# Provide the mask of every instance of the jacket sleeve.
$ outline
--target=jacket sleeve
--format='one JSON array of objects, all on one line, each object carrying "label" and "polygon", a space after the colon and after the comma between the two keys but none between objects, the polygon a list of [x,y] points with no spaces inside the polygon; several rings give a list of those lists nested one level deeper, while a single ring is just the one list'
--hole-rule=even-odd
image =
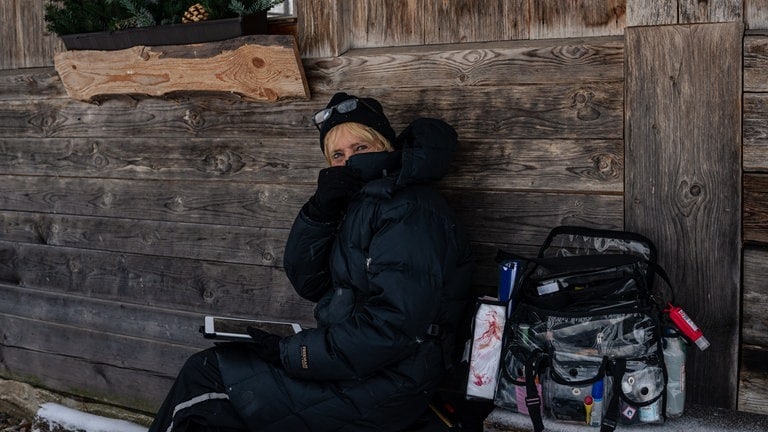
[{"label": "jacket sleeve", "polygon": [[322,223],[311,220],[301,211],[296,217],[287,241],[284,256],[284,266],[287,276],[298,295],[308,300],[316,302],[330,289],[331,281],[328,259],[335,235],[336,223]]},{"label": "jacket sleeve", "polygon": [[343,321],[324,328],[306,330],[281,342],[281,352],[283,363],[289,375],[301,378],[322,380],[353,379],[365,376],[411,355],[425,337],[429,326],[439,313],[441,288],[443,284],[443,270],[449,250],[454,250],[444,229],[446,225],[441,216],[432,209],[407,201],[380,219],[382,223],[370,244],[367,266],[369,288],[372,294],[350,317]]}]

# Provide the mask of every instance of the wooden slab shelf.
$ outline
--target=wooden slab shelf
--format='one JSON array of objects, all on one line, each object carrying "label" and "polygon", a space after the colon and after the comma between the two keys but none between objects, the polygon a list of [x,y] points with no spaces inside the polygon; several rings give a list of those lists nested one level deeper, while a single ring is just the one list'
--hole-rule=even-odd
[{"label": "wooden slab shelf", "polygon": [[124,94],[140,94],[159,96],[182,91],[224,92],[237,94],[248,100],[273,102],[288,99],[309,99],[309,90],[294,35],[249,35],[222,41],[185,45],[149,46],[135,46],[127,49],[110,51],[76,50],[57,53],[54,58],[55,69],[61,78],[68,95],[73,99],[88,101],[100,96]]}]

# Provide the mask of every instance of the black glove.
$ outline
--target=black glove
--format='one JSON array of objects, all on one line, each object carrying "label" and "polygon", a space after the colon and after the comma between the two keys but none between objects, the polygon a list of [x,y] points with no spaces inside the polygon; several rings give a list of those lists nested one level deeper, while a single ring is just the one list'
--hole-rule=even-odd
[{"label": "black glove", "polygon": [[311,219],[318,222],[331,222],[339,220],[352,197],[359,192],[364,184],[357,170],[344,166],[337,166],[324,169],[319,172],[317,190],[303,208],[306,215]]},{"label": "black glove", "polygon": [[283,367],[280,355],[279,343],[282,337],[264,331],[254,327],[248,326],[247,331],[253,340],[251,347],[261,359],[277,367]]}]

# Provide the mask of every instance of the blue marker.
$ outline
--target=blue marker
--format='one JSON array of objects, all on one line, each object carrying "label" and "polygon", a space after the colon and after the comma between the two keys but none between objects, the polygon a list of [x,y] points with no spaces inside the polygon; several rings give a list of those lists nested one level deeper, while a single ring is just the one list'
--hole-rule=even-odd
[{"label": "blue marker", "polygon": [[509,302],[508,312],[512,312],[513,306],[511,300],[513,295],[513,291],[515,287],[519,265],[519,261],[512,260],[510,261],[505,261],[499,265],[499,276],[498,295],[498,299],[503,302]]},{"label": "blue marker", "polygon": [[590,426],[599,426],[601,425],[603,410],[602,404],[603,402],[603,379],[601,379],[592,384],[592,394],[593,404],[591,414],[591,419]]}]

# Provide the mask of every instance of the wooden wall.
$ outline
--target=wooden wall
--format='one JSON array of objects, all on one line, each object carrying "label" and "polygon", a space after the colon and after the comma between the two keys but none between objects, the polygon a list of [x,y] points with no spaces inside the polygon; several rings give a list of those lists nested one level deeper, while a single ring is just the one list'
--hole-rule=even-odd
[{"label": "wooden wall", "polygon": [[764,413],[768,411],[768,316],[768,231],[768,70],[768,31],[750,31],[744,39],[743,154],[743,211],[744,215],[743,228],[744,244],[743,259],[744,263],[743,278],[743,309],[739,398],[739,410]]},{"label": "wooden wall", "polygon": [[[500,0],[491,2],[302,0],[299,4],[298,36],[313,99],[304,102],[248,103],[231,96],[186,94],[168,98],[120,96],[89,104],[68,99],[53,68],[23,69],[19,67],[51,65],[50,58],[31,44],[27,56],[3,52],[0,76],[0,219],[0,343],[0,375],[153,412],[188,353],[210,345],[196,333],[202,315],[214,313],[271,318],[291,318],[311,323],[311,305],[293,295],[282,270],[283,244],[295,214],[314,189],[316,173],[324,164],[309,116],[339,89],[380,99],[398,131],[416,116],[440,116],[460,131],[461,148],[452,173],[441,185],[472,235],[479,268],[474,285],[492,292],[496,277],[491,258],[498,247],[531,254],[551,227],[564,223],[623,229],[625,223],[624,116],[625,26],[741,20],[752,29],[767,23],[768,12],[755,0],[739,1],[583,1]],[[765,230],[764,167],[748,166],[748,154],[765,161],[760,145],[766,115],[761,111],[760,88],[744,93],[745,204],[744,238]],[[745,250],[744,281],[745,297],[766,295],[762,264],[768,255],[756,245]],[[743,368],[740,389],[759,398],[768,395],[765,367],[759,357]],[[745,361],[766,348],[759,321],[762,306],[745,312]],[[0,17],[20,18],[32,2],[15,0],[0,3]],[[745,53],[745,90],[753,76]],[[763,50],[744,48],[761,62]],[[748,410],[765,406],[739,401]],[[748,324],[756,336],[747,338]]]}]

